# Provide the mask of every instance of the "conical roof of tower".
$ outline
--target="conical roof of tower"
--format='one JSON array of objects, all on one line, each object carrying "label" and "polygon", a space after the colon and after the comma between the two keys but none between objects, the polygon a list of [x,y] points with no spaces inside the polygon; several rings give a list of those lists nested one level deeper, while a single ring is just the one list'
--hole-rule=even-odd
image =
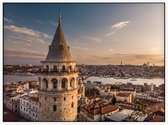
[{"label": "conical roof of tower", "polygon": [[68,46],[64,36],[64,33],[62,29],[61,22],[61,16],[59,16],[58,19],[58,24],[55,35],[54,36],[52,43],[49,47],[49,51],[47,57],[46,56],[46,61],[72,61],[71,55],[70,53],[69,46]]}]

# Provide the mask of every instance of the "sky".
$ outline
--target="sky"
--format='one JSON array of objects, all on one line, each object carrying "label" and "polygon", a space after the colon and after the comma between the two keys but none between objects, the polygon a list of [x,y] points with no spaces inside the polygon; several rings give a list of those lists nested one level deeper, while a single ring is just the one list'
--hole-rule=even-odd
[{"label": "sky", "polygon": [[70,48],[72,56],[77,63],[78,64],[92,64],[101,65],[112,64],[117,65],[121,63],[126,64],[141,65],[148,62],[152,65],[164,65],[164,4],[71,4],[46,4],[39,3],[33,4],[27,3],[23,4],[5,3],[3,6],[4,13],[3,17],[4,49],[4,64],[38,64],[45,59],[48,52],[48,48],[52,41],[57,27],[57,21],[58,11],[61,10],[62,18],[62,25],[66,40]]}]

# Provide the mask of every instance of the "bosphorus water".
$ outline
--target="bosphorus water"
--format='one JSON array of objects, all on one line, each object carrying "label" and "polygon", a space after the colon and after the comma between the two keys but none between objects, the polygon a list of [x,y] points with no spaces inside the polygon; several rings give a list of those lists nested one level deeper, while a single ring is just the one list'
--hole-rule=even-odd
[{"label": "bosphorus water", "polygon": [[7,84],[13,82],[23,81],[22,82],[29,80],[38,80],[38,76],[36,75],[31,76],[21,75],[4,75],[4,83]]},{"label": "bosphorus water", "polygon": [[[83,81],[85,82],[90,81],[94,82],[95,81],[99,81],[103,83],[101,84],[111,84],[122,83],[126,83],[131,82],[133,84],[138,85],[136,84],[143,85],[145,83],[151,84],[152,83],[156,85],[157,86],[158,86],[164,83],[164,79],[162,78],[154,78],[150,79],[144,78],[136,78],[136,81],[132,81],[132,78],[126,79],[116,79],[112,77],[111,78],[107,78],[101,77],[103,78],[93,76],[91,77],[90,77]],[[21,81],[23,82],[27,80],[36,80],[36,81],[38,80],[38,76],[36,75],[31,76],[21,75],[4,75],[4,83],[7,84],[12,82],[16,82]]]},{"label": "bosphorus water", "polygon": [[162,85],[160,84],[164,84],[164,79],[162,78],[154,78],[150,79],[144,78],[136,78],[136,81],[132,81],[132,78],[124,79],[116,79],[112,77],[111,78],[107,78],[101,77],[103,78],[93,76],[88,78],[84,81],[86,82],[89,81],[93,82],[95,81],[99,81],[103,83],[101,84],[111,84],[122,83],[126,83],[130,82],[135,85],[139,85],[137,84],[142,85],[145,83],[151,84],[152,83],[156,85],[157,86]]}]

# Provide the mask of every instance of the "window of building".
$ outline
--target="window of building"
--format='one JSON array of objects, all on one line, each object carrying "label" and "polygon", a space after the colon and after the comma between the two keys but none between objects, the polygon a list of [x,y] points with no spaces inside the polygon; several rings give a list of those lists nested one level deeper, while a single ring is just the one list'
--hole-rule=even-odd
[{"label": "window of building", "polygon": [[42,81],[43,89],[48,89],[48,80],[45,78],[44,77]]},{"label": "window of building", "polygon": [[66,97],[64,97],[64,101],[66,101]]},{"label": "window of building", "polygon": [[49,66],[47,64],[46,68],[46,71],[49,71]]},{"label": "window of building", "polygon": [[74,103],[72,101],[71,106],[72,109],[74,107]]},{"label": "window of building", "polygon": [[53,105],[53,111],[57,112],[55,111],[57,111],[57,106],[55,105]]},{"label": "window of building", "polygon": [[57,71],[57,66],[55,64],[53,67],[53,71]]},{"label": "window of building", "polygon": [[62,66],[62,71],[65,71],[65,65]]},{"label": "window of building", "polygon": [[72,66],[68,67],[70,68],[70,71],[72,71]]},{"label": "window of building", "polygon": [[72,98],[73,100],[73,95]]},{"label": "window of building", "polygon": [[54,97],[53,100],[56,101],[56,97]]},{"label": "window of building", "polygon": [[66,84],[68,84],[68,79],[67,78],[63,78],[62,81],[62,88],[65,89],[66,88]]},{"label": "window of building", "polygon": [[71,88],[75,88],[75,78],[71,78],[70,82],[70,86]]},{"label": "window of building", "polygon": [[57,84],[58,80],[54,78],[51,80],[51,81],[53,85],[53,88],[56,89],[57,88]]},{"label": "window of building", "polygon": [[45,97],[45,100],[47,100],[47,97]]}]

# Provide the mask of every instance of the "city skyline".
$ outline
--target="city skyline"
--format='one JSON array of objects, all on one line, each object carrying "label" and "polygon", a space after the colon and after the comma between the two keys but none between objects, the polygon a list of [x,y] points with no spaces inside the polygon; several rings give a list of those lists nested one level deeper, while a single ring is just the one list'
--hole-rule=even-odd
[{"label": "city skyline", "polygon": [[45,60],[48,51],[48,47],[51,43],[57,26],[57,17],[59,8],[61,9],[62,15],[62,24],[64,31],[66,40],[68,43],[74,59],[79,64],[120,64],[121,60],[125,64],[142,64],[145,62],[150,62],[151,64],[164,65],[164,4],[4,4],[4,64],[25,64],[30,63],[35,64],[39,64],[41,60]]}]

